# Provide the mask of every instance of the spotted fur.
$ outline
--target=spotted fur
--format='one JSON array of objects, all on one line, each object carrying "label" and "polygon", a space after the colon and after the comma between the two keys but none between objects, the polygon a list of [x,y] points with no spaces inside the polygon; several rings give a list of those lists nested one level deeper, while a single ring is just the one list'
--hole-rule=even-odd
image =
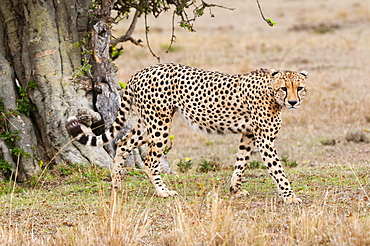
[{"label": "spotted fur", "polygon": [[232,75],[176,64],[161,64],[146,68],[138,72],[132,77],[123,91],[121,107],[114,123],[108,131],[99,136],[92,136],[84,134],[76,117],[70,118],[66,125],[68,132],[82,144],[96,146],[105,144],[114,139],[126,123],[129,112],[134,111],[140,118],[129,134],[119,141],[112,171],[112,186],[118,190],[123,174],[127,172],[124,167],[124,162],[133,149],[148,142],[147,157],[145,163],[145,169],[159,196],[164,197],[178,195],[175,191],[168,190],[162,180],[159,171],[160,161],[165,148],[168,144],[171,125],[175,112],[179,113],[192,129],[208,133],[227,134],[232,133],[241,135],[234,172],[232,176],[230,191],[235,196],[241,196],[249,194],[242,187],[241,179],[249,161],[251,152],[258,147],[269,173],[275,181],[279,192],[286,203],[301,203],[300,199],[296,197],[285,174],[274,145],[274,141],[281,127],[282,120],[281,115],[283,108],[294,109],[300,107],[302,101],[306,95],[306,82],[307,72],[281,71],[259,69],[246,74]]}]

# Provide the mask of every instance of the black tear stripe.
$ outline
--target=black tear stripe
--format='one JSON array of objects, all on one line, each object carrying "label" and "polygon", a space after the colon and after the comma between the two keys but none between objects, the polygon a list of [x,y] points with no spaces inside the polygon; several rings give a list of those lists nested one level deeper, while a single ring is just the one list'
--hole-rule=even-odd
[{"label": "black tear stripe", "polygon": [[297,95],[298,102],[302,101],[301,100],[299,96],[299,92],[297,88],[297,93],[296,91]]}]

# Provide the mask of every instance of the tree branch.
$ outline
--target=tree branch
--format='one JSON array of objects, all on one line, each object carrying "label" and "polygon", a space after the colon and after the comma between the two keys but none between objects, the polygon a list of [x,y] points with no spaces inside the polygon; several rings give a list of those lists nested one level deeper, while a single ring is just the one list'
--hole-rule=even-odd
[{"label": "tree branch", "polygon": [[151,48],[149,41],[148,34],[149,30],[149,26],[147,24],[147,15],[145,12],[145,30],[146,28],[145,33],[145,35],[148,48],[152,55],[156,58],[157,58],[158,63],[160,63],[160,57],[155,54]]},{"label": "tree branch", "polygon": [[[214,7],[230,10],[234,10],[234,9],[217,4],[207,3],[203,0],[201,2],[197,7],[196,1],[186,0],[168,0],[159,4],[153,4],[158,2],[156,1],[150,2],[134,2],[136,1],[129,2],[118,0],[119,5],[112,8],[116,10],[119,16],[124,15],[121,13],[128,13],[130,8],[136,9],[133,19],[126,33],[118,38],[111,40],[110,45],[114,46],[121,42],[129,41],[136,45],[142,46],[141,41],[133,38],[132,35],[136,27],[137,21],[141,14],[144,14],[146,31],[145,33],[146,43],[150,52],[159,62],[160,58],[153,51],[150,45],[149,36],[148,38],[149,29],[147,17],[148,14],[152,14],[154,17],[158,17],[159,14],[170,9],[169,5],[174,5],[175,9],[172,16],[172,30],[170,43],[166,53],[169,52],[176,39],[175,32],[175,17],[177,14],[180,18],[180,27],[185,28],[194,33],[193,25],[194,21],[199,17],[203,15],[206,8],[209,8],[211,17],[215,17],[211,9]],[[190,8],[190,6],[194,7],[193,11],[194,17],[190,19],[186,10]]]},{"label": "tree branch", "polygon": [[132,35],[135,29],[139,15],[139,11],[137,10],[136,10],[132,21],[128,29],[125,34],[119,37],[112,40],[111,40],[110,44],[115,47],[118,43],[123,42],[130,41],[134,44],[140,46],[144,46],[140,43],[143,42],[139,39],[137,40],[132,37]]},{"label": "tree branch", "polygon": [[173,12],[172,19],[172,30],[170,43],[168,49],[166,50],[166,54],[167,53],[171,50],[172,46],[175,41],[176,38],[175,33],[175,12]]},{"label": "tree branch", "polygon": [[224,5],[213,4],[209,4],[202,0],[202,2],[203,8],[207,8],[207,7],[209,8],[216,7],[225,9],[230,10],[235,10],[235,8],[231,8],[223,6]]},{"label": "tree branch", "polygon": [[270,26],[272,27],[276,25],[275,21],[274,23],[270,18],[265,18],[260,5],[259,0],[256,0],[261,16],[266,23]]}]

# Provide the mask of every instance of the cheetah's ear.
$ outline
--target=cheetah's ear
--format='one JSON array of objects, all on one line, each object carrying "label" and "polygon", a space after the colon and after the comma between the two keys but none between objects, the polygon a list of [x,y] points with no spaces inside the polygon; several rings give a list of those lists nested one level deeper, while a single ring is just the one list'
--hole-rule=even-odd
[{"label": "cheetah's ear", "polygon": [[272,76],[275,77],[279,72],[279,71],[272,69],[270,71]]},{"label": "cheetah's ear", "polygon": [[306,78],[307,78],[308,74],[308,72],[304,70],[303,70],[299,73],[302,75]]}]

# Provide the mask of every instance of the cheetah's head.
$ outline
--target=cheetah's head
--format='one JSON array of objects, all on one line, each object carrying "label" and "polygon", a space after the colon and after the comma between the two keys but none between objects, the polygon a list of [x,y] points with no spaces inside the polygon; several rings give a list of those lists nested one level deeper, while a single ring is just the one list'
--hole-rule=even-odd
[{"label": "cheetah's head", "polygon": [[305,98],[307,89],[306,86],[306,80],[308,73],[305,71],[297,72],[284,70],[280,71],[271,70],[271,75],[273,79],[273,86],[275,99],[278,104],[289,109],[295,109],[300,107],[303,99]]}]

